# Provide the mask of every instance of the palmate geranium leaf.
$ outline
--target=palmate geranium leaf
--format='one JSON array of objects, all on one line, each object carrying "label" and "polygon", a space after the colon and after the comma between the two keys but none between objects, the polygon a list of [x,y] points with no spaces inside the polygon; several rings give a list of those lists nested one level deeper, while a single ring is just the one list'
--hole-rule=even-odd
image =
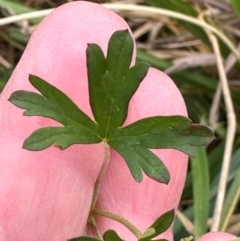
[{"label": "palmate geranium leaf", "polygon": [[89,44],[87,50],[87,63],[89,87],[90,103],[95,120],[97,123],[100,136],[105,140],[112,138],[117,128],[122,126],[127,116],[129,102],[132,96],[136,91],[139,85],[146,75],[148,70],[148,65],[144,63],[140,63],[130,68],[133,51],[133,40],[127,30],[125,31],[117,31],[111,38],[108,47],[107,57],[106,59],[100,47],[95,44]]},{"label": "palmate geranium leaf", "polygon": [[123,156],[127,162],[131,172],[136,181],[142,181],[142,174],[141,170],[143,170],[147,176],[159,182],[168,182],[170,178],[168,171],[158,157],[147,149],[164,149],[171,148],[179,150],[189,155],[194,156],[196,146],[205,145],[209,142],[210,137],[212,136],[212,132],[208,127],[196,124],[192,124],[188,118],[181,116],[156,116],[142,119],[132,124],[122,128],[118,128],[113,138],[108,143],[109,145]]},{"label": "palmate geranium leaf", "polygon": [[14,104],[19,107],[26,110],[24,113],[25,116],[41,116],[50,118],[59,122],[64,126],[62,127],[49,127],[36,130],[30,137],[25,140],[23,147],[29,150],[42,150],[54,145],[59,146],[59,148],[64,149],[74,144],[85,144],[98,143],[102,141],[97,134],[97,125],[69,99],[66,95],[56,88],[40,78],[36,76],[30,75],[29,79],[31,83],[42,95],[27,91],[17,91],[12,94],[9,100]]},{"label": "palmate geranium leaf", "polygon": [[86,53],[87,57],[88,82],[89,86],[89,100],[95,121],[92,120],[72,102],[70,98],[49,83],[36,76],[30,75],[29,79],[31,83],[41,94],[25,91],[16,91],[11,95],[10,100],[13,104],[25,110],[24,115],[31,116],[42,116],[58,121],[63,126],[41,128],[32,133],[24,142],[24,148],[30,150],[42,150],[51,146],[56,146],[63,150],[73,144],[85,144],[98,143],[105,141],[124,158],[135,180],[139,182],[143,179],[142,172],[158,182],[167,183],[170,178],[168,170],[160,159],[149,149],[170,148],[176,149],[184,152],[190,155],[194,155],[195,146],[204,145],[210,141],[213,137],[211,130],[204,126],[200,125],[192,124],[188,118],[180,116],[162,117],[158,116],[146,118],[138,121],[128,126],[122,127],[127,117],[129,102],[135,92],[146,75],[148,70],[148,65],[144,63],[139,63],[131,67],[132,56],[134,43],[131,36],[127,30],[122,30],[114,33],[110,39],[106,58],[100,47],[94,43],[88,45]]},{"label": "palmate geranium leaf", "polygon": [[212,132],[208,127],[197,124],[193,124],[189,119],[183,116],[156,116],[142,119],[122,128],[118,128],[113,139],[109,141],[110,146],[117,143],[126,143],[130,146],[138,145],[146,148],[157,149],[164,149],[171,148],[179,150],[191,156],[195,156],[195,147],[197,146],[206,145],[209,141],[209,137]]},{"label": "palmate geranium leaf", "polygon": [[143,177],[142,175],[142,171],[148,176],[153,179],[159,182],[164,183],[168,183],[170,179],[170,177],[169,173],[167,169],[161,160],[152,152],[145,147],[140,145],[133,144],[129,144],[126,142],[122,142],[122,140],[118,140],[118,138],[115,139],[108,142],[111,147],[120,154],[122,155],[122,156],[125,160],[126,161],[131,173],[135,180],[139,182],[141,181]]}]

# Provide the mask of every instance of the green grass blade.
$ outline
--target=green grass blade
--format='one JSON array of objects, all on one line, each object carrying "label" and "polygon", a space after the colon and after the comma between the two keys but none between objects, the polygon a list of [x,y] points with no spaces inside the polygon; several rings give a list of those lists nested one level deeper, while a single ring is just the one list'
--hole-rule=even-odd
[{"label": "green grass blade", "polygon": [[[16,1],[10,0],[0,0],[0,7],[7,9],[9,12],[13,12],[12,11],[16,14],[19,14],[28,13],[36,10],[34,9],[33,9],[24,5],[24,4],[20,2],[15,0]],[[38,24],[39,23],[41,18],[37,18],[35,19],[31,19],[30,22],[34,24]]]},{"label": "green grass blade", "polygon": [[[228,192],[225,200],[221,217],[220,228],[220,230],[225,231],[225,230],[227,227],[229,220],[235,209],[237,204],[240,197],[240,169],[239,169],[233,181],[232,182]],[[239,161],[240,159],[240,154],[239,156]]]},{"label": "green grass blade", "polygon": [[230,2],[234,10],[238,16],[239,18],[240,16],[240,1],[238,0],[230,0]]},{"label": "green grass blade", "polygon": [[22,3],[16,1],[8,0],[1,0],[0,2],[0,6],[8,10],[9,11],[13,11],[17,14],[27,13],[35,10],[26,6]]},{"label": "green grass blade", "polygon": [[[183,70],[169,75],[175,81],[181,84],[182,84],[186,83],[194,88],[198,88],[199,91],[203,91],[206,94],[214,94],[218,83],[216,79],[211,78],[206,75],[202,74],[198,69],[198,71],[194,70]],[[161,59],[152,55],[141,50],[138,50],[138,54],[137,57],[138,61],[144,61],[150,64],[151,66],[163,71],[165,70],[172,65],[171,61]]]},{"label": "green grass blade", "polygon": [[[212,99],[212,97],[216,90],[218,82],[217,80],[204,74],[198,69],[197,70],[193,69],[191,70],[183,70],[169,75],[183,90],[189,89],[189,92],[196,91],[196,88],[200,94],[209,95]],[[163,71],[172,65],[170,61],[164,60],[154,56],[141,50],[138,51],[137,60],[139,61],[143,61],[149,63],[151,66]],[[235,89],[231,89],[231,95],[233,100],[235,104],[235,108],[239,110],[240,110],[240,98],[239,91]]]},{"label": "green grass blade", "polygon": [[[240,153],[240,149],[238,149],[232,156],[230,168],[228,178],[228,183],[232,181],[236,175],[240,167],[239,159]],[[215,177],[211,183],[211,189],[210,187],[211,192],[210,193],[210,197],[211,199],[215,197],[218,191],[218,186],[220,178],[220,173],[218,173]]]},{"label": "green grass blade", "polygon": [[[145,0],[145,2],[151,5],[156,7],[174,11],[177,12],[193,17],[197,18],[199,14],[200,13],[187,2],[183,0],[169,0],[167,1]],[[196,37],[200,39],[207,45],[211,48],[212,46],[203,28],[200,27],[186,21],[180,20],[176,20],[180,25],[184,27],[189,31]],[[225,57],[229,54],[230,51],[226,45],[226,43],[219,39],[220,41],[220,45],[221,51]]]},{"label": "green grass blade", "polygon": [[209,210],[209,180],[208,161],[206,152],[204,147],[201,147],[197,149],[197,153],[196,158],[191,159],[192,178],[193,182],[193,186],[194,206],[194,225],[195,223],[194,233],[196,238],[200,236],[205,233],[206,233],[207,229],[207,222]]},{"label": "green grass blade", "polygon": [[[181,0],[171,0],[163,1],[149,0],[145,0],[145,2],[153,6],[161,8],[178,12],[185,14],[192,17],[196,17],[199,15],[198,11],[185,1]],[[183,26],[188,30],[194,35],[208,45],[210,45],[209,39],[208,38],[206,34],[202,28],[190,23],[186,22],[187,21],[178,20],[178,21],[182,27]]]}]

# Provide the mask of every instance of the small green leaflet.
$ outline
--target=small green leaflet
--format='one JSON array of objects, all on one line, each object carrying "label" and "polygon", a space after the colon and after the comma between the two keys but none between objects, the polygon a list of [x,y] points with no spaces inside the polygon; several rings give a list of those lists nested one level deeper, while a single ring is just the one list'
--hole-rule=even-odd
[{"label": "small green leaflet", "polygon": [[98,126],[99,134],[103,140],[108,140],[113,138],[116,130],[123,125],[127,117],[129,101],[146,75],[149,67],[146,63],[140,63],[130,68],[134,44],[131,35],[126,31],[117,31],[112,36],[109,42],[106,59],[100,47],[95,44],[91,44],[87,49],[87,62],[89,89],[90,103],[95,120]]},{"label": "small green leaflet", "polygon": [[41,116],[50,118],[57,121],[63,125],[63,127],[47,127],[36,130],[30,137],[25,140],[23,147],[28,150],[42,150],[54,145],[59,146],[62,150],[74,144],[85,144],[98,143],[102,141],[100,137],[98,137],[96,123],[94,122],[84,113],[63,93],[56,88],[36,76],[30,75],[29,77],[30,83],[43,95],[26,91],[17,91],[12,94],[10,98],[11,102],[20,108],[25,109],[24,114],[26,116]]},{"label": "small green leaflet", "polygon": [[[174,210],[170,210],[161,216],[148,228],[147,229],[138,240],[139,241],[169,241],[165,239],[154,239],[158,236],[163,233],[170,227],[173,222],[175,215]],[[120,238],[116,232],[112,230],[109,230],[104,233],[103,237],[103,241],[124,241],[124,240]],[[94,238],[90,237],[86,237],[82,236],[78,237],[74,238],[68,240],[70,241],[102,241],[99,239]]]},{"label": "small green leaflet", "polygon": [[68,239],[68,241],[101,241],[101,240],[94,238],[86,236],[81,236],[79,237]]},{"label": "small green leaflet", "polygon": [[112,230],[109,230],[105,232],[103,236],[103,240],[98,239],[90,237],[85,237],[83,236],[70,239],[67,241],[125,241],[119,237],[116,232]]},{"label": "small green leaflet", "polygon": [[[156,220],[143,234],[143,236],[138,240],[141,241],[150,241],[154,238],[163,233],[170,227],[174,220],[175,214],[174,210],[171,210],[165,213]],[[159,239],[159,241],[168,241],[164,239],[163,239]],[[154,240],[156,240],[155,238]]]},{"label": "small green leaflet", "polygon": [[71,99],[58,89],[39,77],[32,75],[29,76],[30,83],[40,92],[40,94],[22,90],[14,92],[9,99],[11,103],[24,110],[24,116],[41,116],[55,120],[63,125],[59,127],[46,127],[35,130],[24,142],[23,148],[33,151],[37,151],[45,149],[51,146],[56,146],[61,149],[65,149],[74,144],[86,144],[99,143],[104,141],[124,158],[134,179],[139,182],[143,179],[142,171],[151,178],[162,183],[168,183],[170,178],[168,170],[163,163],[150,149],[163,149],[170,148],[179,150],[192,156],[194,155],[196,146],[207,145],[213,138],[213,134],[211,130],[205,126],[194,124],[187,118],[182,116],[172,116],[166,117],[160,116],[156,116],[145,118],[123,127],[123,125],[127,117],[129,104],[132,97],[145,77],[149,67],[146,63],[139,63],[130,67],[132,59],[133,49],[134,44],[131,36],[127,30],[121,30],[114,33],[111,37],[108,46],[107,56],[105,57],[103,52],[97,44],[89,44],[86,51],[89,89],[89,99],[94,118],[94,121],[90,118],[71,101]]}]

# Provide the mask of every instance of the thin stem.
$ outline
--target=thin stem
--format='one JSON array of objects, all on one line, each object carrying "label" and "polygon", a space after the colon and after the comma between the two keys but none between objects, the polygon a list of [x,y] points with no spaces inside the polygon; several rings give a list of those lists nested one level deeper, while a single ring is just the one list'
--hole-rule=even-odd
[{"label": "thin stem", "polygon": [[224,221],[223,225],[220,231],[224,231],[223,232],[227,229],[227,227],[229,224],[235,209],[237,205],[240,198],[240,189],[239,187],[234,198],[232,202],[232,204],[229,211],[228,210],[228,215],[227,215],[225,220]]},{"label": "thin stem", "polygon": [[189,234],[193,234],[194,232],[194,225],[192,221],[186,217],[183,213],[178,210],[177,209],[176,215],[177,217],[180,221]]},{"label": "thin stem", "polygon": [[106,4],[102,4],[103,6],[112,10],[121,10],[138,12],[154,14],[170,17],[186,21],[187,22],[194,24],[210,31],[216,34],[219,38],[223,40],[227,46],[231,49],[238,58],[239,60],[240,56],[237,50],[231,41],[223,34],[218,30],[204,21],[202,21],[193,17],[187,16],[189,15],[184,14],[174,11],[153,7],[136,5],[132,4],[120,4],[122,3],[112,4],[108,3]]},{"label": "thin stem", "polygon": [[219,114],[219,110],[221,98],[222,89],[221,82],[219,82],[217,88],[213,97],[212,105],[211,106],[209,116],[209,120],[210,126],[214,131],[217,127],[217,125]]},{"label": "thin stem", "polygon": [[109,163],[110,157],[110,149],[107,143],[105,141],[104,143],[104,160],[101,169],[99,173],[96,181],[95,184],[93,196],[91,207],[91,210],[95,207],[97,200],[101,183],[104,175],[106,171],[107,167]]},{"label": "thin stem", "polygon": [[[109,9],[117,11],[121,10],[139,12],[141,13],[161,15],[183,20],[191,23],[201,27],[210,31],[216,34],[233,52],[237,57],[239,60],[240,56],[237,50],[231,41],[223,34],[218,30],[212,26],[205,22],[190,16],[184,14],[169,10],[158,8],[153,7],[136,5],[132,4],[115,4],[110,3],[108,4],[101,4],[105,7]],[[0,20],[0,26],[20,21],[39,17],[43,17],[49,14],[54,9],[50,9],[46,10],[42,10],[24,14],[8,17],[1,19]]]},{"label": "thin stem", "polygon": [[105,217],[111,219],[120,223],[125,226],[128,230],[132,232],[138,239],[142,237],[142,234],[140,230],[134,226],[134,225],[124,218],[115,214],[111,213],[107,211],[102,210],[95,208],[94,208],[91,213],[94,215],[97,215]]},{"label": "thin stem", "polygon": [[3,25],[9,24],[21,21],[26,20],[32,19],[40,17],[44,17],[52,12],[55,9],[49,9],[45,10],[40,10],[28,13],[21,14],[8,17],[6,17],[2,19],[0,19],[0,26]]},{"label": "thin stem", "polygon": [[100,230],[99,230],[94,217],[91,217],[89,223],[93,226],[94,230],[95,233],[97,237],[101,240],[103,240],[103,238],[100,232]]},{"label": "thin stem", "polygon": [[227,116],[228,126],[227,130],[226,143],[224,152],[223,161],[220,177],[220,181],[218,191],[215,208],[214,210],[213,221],[211,231],[218,231],[221,218],[221,216],[226,189],[228,175],[231,158],[232,150],[236,128],[236,118],[232,100],[226,75],[220,52],[219,45],[217,39],[211,32],[206,30],[213,47],[214,52],[216,56],[217,62],[217,66],[221,84],[223,94],[227,112]]}]

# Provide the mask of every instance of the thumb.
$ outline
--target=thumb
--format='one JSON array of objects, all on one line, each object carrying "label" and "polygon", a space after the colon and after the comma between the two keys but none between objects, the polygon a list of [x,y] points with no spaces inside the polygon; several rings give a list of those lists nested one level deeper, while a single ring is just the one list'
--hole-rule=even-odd
[{"label": "thumb", "polygon": [[96,4],[84,2],[74,2],[62,6],[52,12],[49,16],[45,18],[35,31],[19,63],[0,97],[1,114],[0,119],[0,153],[1,157],[0,166],[2,173],[0,177],[0,202],[1,210],[0,214],[1,240],[15,240],[19,241],[32,240],[63,240],[83,234],[86,224],[92,199],[94,184],[102,164],[103,156],[103,150],[102,145],[81,145],[73,146],[63,152],[53,147],[40,152],[30,152],[22,149],[22,143],[33,131],[43,126],[56,125],[54,121],[40,117],[24,117],[21,110],[12,105],[8,100],[12,92],[20,89],[27,90],[33,90],[28,81],[29,74],[37,75],[45,79],[63,91],[87,114],[92,116],[89,105],[86,63],[86,49],[88,43],[98,43],[105,51],[109,38],[116,30],[129,28],[124,20],[114,13]]}]

